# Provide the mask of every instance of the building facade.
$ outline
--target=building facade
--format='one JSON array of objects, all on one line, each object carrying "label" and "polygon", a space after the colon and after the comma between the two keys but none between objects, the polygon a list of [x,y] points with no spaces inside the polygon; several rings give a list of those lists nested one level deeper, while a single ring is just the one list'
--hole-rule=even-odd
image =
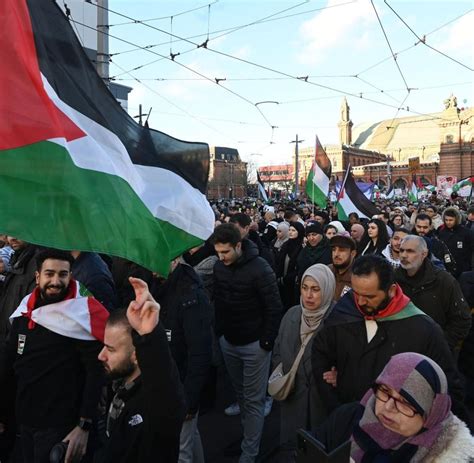
[{"label": "building facade", "polygon": [[209,199],[232,198],[242,198],[247,196],[248,175],[247,172],[247,163],[242,161],[237,149],[225,147],[210,146],[210,169],[207,196]]}]

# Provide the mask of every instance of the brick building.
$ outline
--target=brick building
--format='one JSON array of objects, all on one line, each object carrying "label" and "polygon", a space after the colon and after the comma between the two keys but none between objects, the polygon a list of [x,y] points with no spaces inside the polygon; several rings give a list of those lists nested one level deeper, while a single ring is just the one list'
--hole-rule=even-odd
[{"label": "brick building", "polygon": [[225,147],[217,147],[210,146],[210,167],[207,197],[211,199],[228,198],[241,198],[247,196],[247,163],[241,160],[237,149]]}]

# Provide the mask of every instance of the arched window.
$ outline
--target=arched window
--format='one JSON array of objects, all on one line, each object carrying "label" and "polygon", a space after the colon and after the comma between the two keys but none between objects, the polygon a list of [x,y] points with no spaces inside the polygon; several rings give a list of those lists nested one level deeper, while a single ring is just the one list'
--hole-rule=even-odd
[{"label": "arched window", "polygon": [[446,143],[448,144],[452,144],[454,141],[453,135],[449,134],[447,135],[446,136]]}]

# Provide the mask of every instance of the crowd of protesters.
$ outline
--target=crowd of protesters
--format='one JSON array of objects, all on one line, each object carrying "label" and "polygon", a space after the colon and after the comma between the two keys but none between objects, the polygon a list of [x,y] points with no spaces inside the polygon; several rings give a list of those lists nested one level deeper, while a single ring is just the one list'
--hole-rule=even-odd
[{"label": "crowd of protesters", "polygon": [[[10,236],[0,236],[0,463],[96,462],[204,462],[206,452],[199,434],[199,413],[214,404],[217,378],[223,379],[234,401],[225,410],[226,415],[240,415],[242,438],[239,463],[258,462],[264,422],[275,401],[279,402],[280,440],[268,462],[297,462],[297,431],[307,429],[326,453],[345,444],[354,462],[474,462],[472,410],[474,405],[474,333],[471,310],[474,306],[474,208],[461,198],[442,198],[435,194],[414,205],[404,198],[375,201],[381,214],[368,218],[352,213],[345,221],[331,202],[323,209],[304,201],[277,201],[265,204],[259,200],[211,202],[216,218],[214,233],[206,242],[172,261],[166,278],[121,258],[71,250],[67,252],[43,248]],[[65,311],[87,293],[88,317],[68,317]]]}]

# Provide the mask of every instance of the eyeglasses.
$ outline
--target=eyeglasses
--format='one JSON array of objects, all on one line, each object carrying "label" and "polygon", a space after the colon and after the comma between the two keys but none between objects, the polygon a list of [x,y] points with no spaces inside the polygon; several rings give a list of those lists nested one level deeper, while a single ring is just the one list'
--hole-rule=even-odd
[{"label": "eyeglasses", "polygon": [[386,403],[391,399],[393,399],[394,405],[397,411],[406,416],[411,418],[415,416],[418,412],[410,405],[396,398],[391,395],[386,387],[382,385],[375,385],[373,388],[376,399]]}]

